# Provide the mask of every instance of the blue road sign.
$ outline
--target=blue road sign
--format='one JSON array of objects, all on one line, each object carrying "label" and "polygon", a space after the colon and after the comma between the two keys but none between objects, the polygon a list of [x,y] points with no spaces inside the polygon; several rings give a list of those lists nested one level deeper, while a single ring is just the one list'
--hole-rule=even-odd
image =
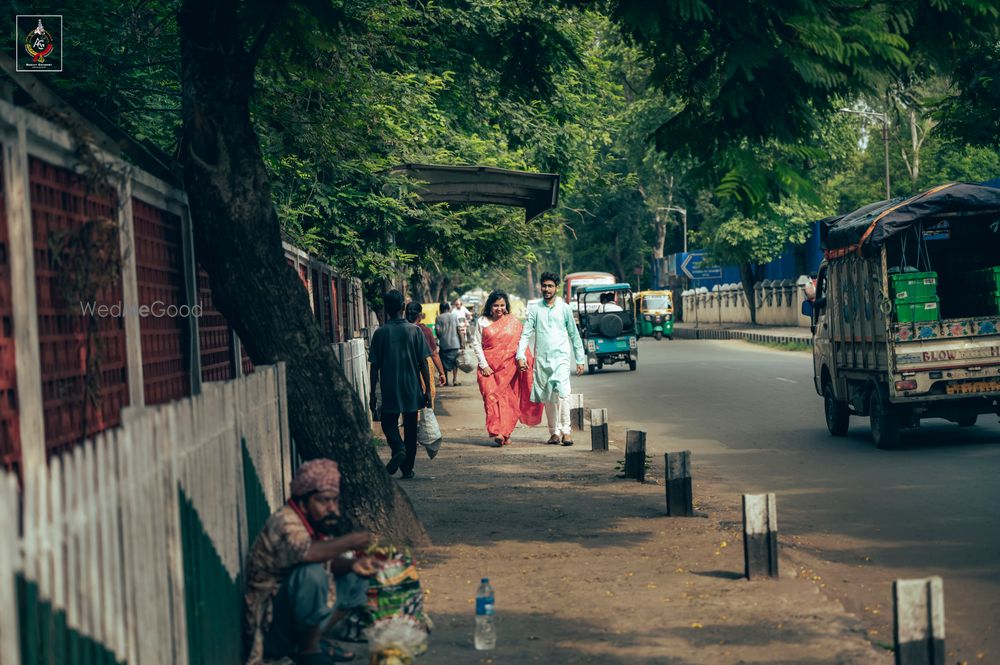
[{"label": "blue road sign", "polygon": [[698,251],[700,252],[677,253],[679,270],[690,279],[694,280],[703,279],[720,279],[722,276],[722,267],[717,265],[713,266],[707,265],[702,265],[708,260],[707,253]]}]

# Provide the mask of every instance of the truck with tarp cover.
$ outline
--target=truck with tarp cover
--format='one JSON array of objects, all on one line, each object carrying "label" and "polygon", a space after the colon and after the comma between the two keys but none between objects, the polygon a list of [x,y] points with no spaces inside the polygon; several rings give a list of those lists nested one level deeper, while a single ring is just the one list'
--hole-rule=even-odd
[{"label": "truck with tarp cover", "polygon": [[851,416],[869,416],[873,439],[879,448],[898,447],[901,429],[918,427],[922,418],[944,418],[965,427],[975,425],[980,414],[1000,414],[1000,206],[1000,188],[961,183],[949,183],[913,196],[874,203],[848,214],[821,220],[820,229],[824,260],[817,275],[815,300],[804,304],[803,313],[812,317],[815,389],[823,398],[827,427],[834,436],[846,435]]}]

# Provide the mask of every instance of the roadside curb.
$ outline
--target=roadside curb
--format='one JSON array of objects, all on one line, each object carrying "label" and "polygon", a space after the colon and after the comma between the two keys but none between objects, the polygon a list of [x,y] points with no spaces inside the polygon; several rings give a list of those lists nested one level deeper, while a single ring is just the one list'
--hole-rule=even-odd
[{"label": "roadside curb", "polygon": [[711,340],[728,339],[741,339],[753,342],[768,342],[794,344],[805,344],[812,347],[812,336],[789,335],[773,332],[765,332],[737,329],[713,328],[695,328],[675,327],[674,336],[680,339],[707,339]]}]

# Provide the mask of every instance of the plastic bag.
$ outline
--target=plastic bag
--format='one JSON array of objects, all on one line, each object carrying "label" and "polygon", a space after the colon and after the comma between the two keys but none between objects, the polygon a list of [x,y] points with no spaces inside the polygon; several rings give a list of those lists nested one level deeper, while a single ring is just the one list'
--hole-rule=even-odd
[{"label": "plastic bag", "polygon": [[433,458],[437,453],[440,448],[442,441],[442,436],[440,428],[435,415],[431,408],[423,408],[420,413],[420,418],[418,422],[417,437],[417,442],[422,446],[426,448],[429,456]]},{"label": "plastic bag", "polygon": [[393,547],[372,548],[368,553],[378,561],[378,572],[371,577],[368,592],[368,612],[373,623],[394,616],[406,616],[417,622],[426,632],[432,627],[424,609],[423,596],[416,567],[409,552],[400,551]]},{"label": "plastic bag", "polygon": [[470,373],[476,368],[477,364],[475,356],[471,348],[467,346],[460,351],[458,359],[458,368],[466,373]]}]

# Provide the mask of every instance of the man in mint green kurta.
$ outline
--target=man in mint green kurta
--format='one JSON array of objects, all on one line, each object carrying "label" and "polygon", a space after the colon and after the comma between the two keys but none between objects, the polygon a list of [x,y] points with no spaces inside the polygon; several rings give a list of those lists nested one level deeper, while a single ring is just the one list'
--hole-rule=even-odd
[{"label": "man in mint green kurta", "polygon": [[534,335],[534,368],[531,401],[544,404],[550,432],[549,444],[573,445],[570,425],[570,365],[575,361],[577,376],[585,369],[586,358],[581,339],[570,308],[564,301],[556,296],[559,277],[551,273],[543,273],[540,278],[540,289],[544,300],[533,307],[529,308],[517,351],[517,360],[522,369],[526,369],[526,350],[532,335]]}]

